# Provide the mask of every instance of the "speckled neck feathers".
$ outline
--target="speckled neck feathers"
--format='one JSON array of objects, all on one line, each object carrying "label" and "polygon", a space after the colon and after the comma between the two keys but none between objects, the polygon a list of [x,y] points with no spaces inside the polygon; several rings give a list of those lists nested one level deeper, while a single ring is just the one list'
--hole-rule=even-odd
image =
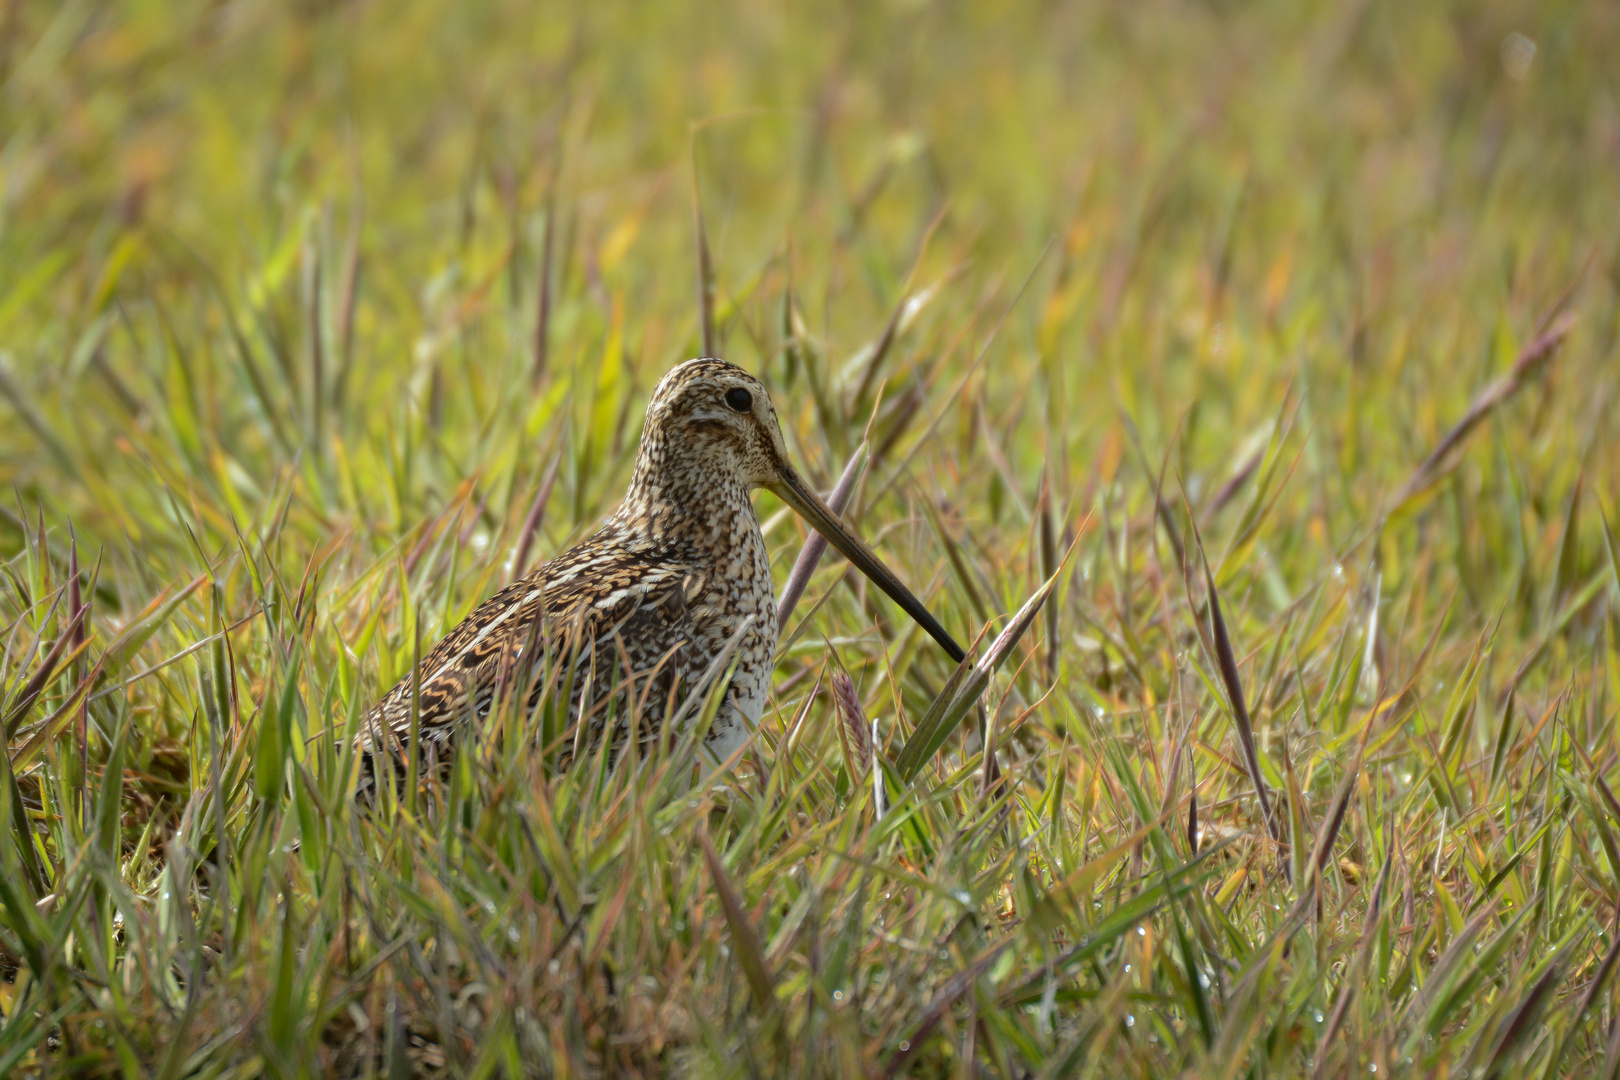
[{"label": "speckled neck feathers", "polygon": [[732,518],[742,515],[755,519],[747,485],[725,459],[727,449],[679,430],[669,433],[649,415],[629,487],[618,509],[604,527],[622,530],[627,541],[644,540],[653,544],[673,539],[688,544],[711,546],[728,541]]}]

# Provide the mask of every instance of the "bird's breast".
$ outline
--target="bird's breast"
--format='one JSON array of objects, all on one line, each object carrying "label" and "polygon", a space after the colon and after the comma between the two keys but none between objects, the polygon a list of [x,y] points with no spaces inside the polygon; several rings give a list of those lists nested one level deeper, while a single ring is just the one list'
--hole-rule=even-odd
[{"label": "bird's breast", "polygon": [[749,625],[737,642],[736,665],[728,698],[716,717],[708,741],[708,750],[721,761],[746,738],[761,716],[768,696],[778,632],[768,550],[752,512],[730,534],[722,550],[716,552],[689,602],[697,656],[693,670],[700,673],[722,651],[747,620]]}]

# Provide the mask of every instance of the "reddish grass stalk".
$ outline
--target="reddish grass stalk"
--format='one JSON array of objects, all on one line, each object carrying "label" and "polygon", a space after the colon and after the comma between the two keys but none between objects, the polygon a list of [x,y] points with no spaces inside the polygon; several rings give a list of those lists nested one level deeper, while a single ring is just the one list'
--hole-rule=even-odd
[{"label": "reddish grass stalk", "polygon": [[1418,466],[1390,503],[1391,511],[1403,505],[1446,471],[1442,465],[1452,453],[1497,406],[1518,392],[1529,377],[1550,361],[1574,324],[1574,315],[1566,313],[1522,348],[1509,372],[1479,394],[1462,417]]},{"label": "reddish grass stalk", "polygon": [[717,349],[714,320],[715,280],[710,250],[707,241],[696,155],[696,142],[694,137],[691,150],[694,225],[696,242],[698,290],[702,357],[715,357]]},{"label": "reddish grass stalk", "polygon": [[512,566],[510,581],[522,576],[528,560],[533,539],[541,524],[552,493],[563,451],[559,447],[527,513]]},{"label": "reddish grass stalk", "polygon": [[538,288],[536,328],[535,333],[532,384],[538,386],[547,370],[549,354],[549,327],[552,302],[552,290],[554,239],[556,230],[555,211],[555,175],[547,196],[545,215],[545,229],[542,245],[540,277]]},{"label": "reddish grass stalk", "polygon": [[[75,652],[85,643],[89,613],[88,605],[81,602],[80,572],[77,554],[76,536],[70,522],[69,583],[69,610],[75,613],[71,637]],[[90,790],[88,779],[88,697],[80,703],[77,721],[77,734],[80,762],[80,780],[83,795],[81,811],[86,821],[91,811]],[[74,664],[75,681],[82,683],[86,665],[82,655]]]},{"label": "reddish grass stalk", "polygon": [[[795,562],[778,601],[777,624],[779,632],[783,629],[807,586],[827,547],[827,540],[813,530]],[[829,508],[836,514],[841,515],[848,503],[867,459],[864,442],[851,457],[827,501]]]}]

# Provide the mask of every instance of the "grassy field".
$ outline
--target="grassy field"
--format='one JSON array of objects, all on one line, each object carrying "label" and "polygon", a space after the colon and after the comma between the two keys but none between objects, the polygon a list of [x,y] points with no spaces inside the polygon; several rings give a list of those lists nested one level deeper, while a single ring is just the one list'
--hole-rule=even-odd
[{"label": "grassy field", "polygon": [[[0,789],[0,1070],[90,1076],[552,1075],[1613,1077],[1620,1068],[1620,541],[1620,407],[1615,403],[1620,255],[1620,6],[1581,2],[1005,4],[984,0],[809,4],[15,0],[0,7],[0,707],[10,752]],[[867,463],[848,517],[962,640],[1011,644],[981,699],[1002,781],[988,783],[985,734],[941,651],[836,558],[824,559],[784,635],[772,706],[743,764],[695,788],[679,752],[553,771],[524,737],[535,721],[500,713],[450,776],[364,814],[349,799],[355,718],[482,597],[594,529],[625,488],[648,390],[705,343],[769,381],[799,468],[825,491],[854,455]],[[831,691],[840,672],[878,735],[886,813]],[[796,517],[758,497],[780,583],[807,538]]]}]

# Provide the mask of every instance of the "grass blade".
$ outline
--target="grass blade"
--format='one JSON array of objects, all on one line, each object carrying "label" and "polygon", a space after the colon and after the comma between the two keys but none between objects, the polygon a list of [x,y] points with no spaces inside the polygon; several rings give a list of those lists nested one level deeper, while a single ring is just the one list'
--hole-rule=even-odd
[{"label": "grass blade", "polygon": [[1243,753],[1243,759],[1262,811],[1262,818],[1273,840],[1281,842],[1280,827],[1276,820],[1261,769],[1255,740],[1231,641],[1222,613],[1217,589],[1207,561],[1202,559],[1202,545],[1200,551],[1207,591],[1211,632],[1219,670]]},{"label": "grass blade", "polygon": [[718,895],[739,963],[742,967],[757,1008],[766,1015],[777,1015],[779,1011],[774,982],[765,965],[763,950],[756,931],[748,918],[742,899],[726,872],[721,859],[707,833],[701,830],[696,833]]},{"label": "grass blade", "polygon": [[992,643],[982,659],[968,669],[971,654],[964,660],[918,725],[896,759],[895,768],[901,779],[909,782],[925,762],[939,750],[987,688],[991,678],[1031,626],[1055,587],[1062,566],[1023,605]]}]

